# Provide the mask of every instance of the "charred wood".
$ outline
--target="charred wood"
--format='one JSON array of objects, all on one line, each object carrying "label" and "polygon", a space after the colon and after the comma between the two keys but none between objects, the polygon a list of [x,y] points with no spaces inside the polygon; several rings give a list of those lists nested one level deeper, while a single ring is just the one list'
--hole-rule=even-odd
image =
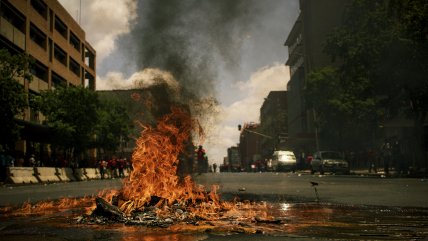
[{"label": "charred wood", "polygon": [[92,213],[93,216],[100,216],[116,220],[121,221],[125,220],[125,215],[118,207],[111,204],[104,200],[103,198],[97,197],[95,201],[96,201],[96,208]]}]

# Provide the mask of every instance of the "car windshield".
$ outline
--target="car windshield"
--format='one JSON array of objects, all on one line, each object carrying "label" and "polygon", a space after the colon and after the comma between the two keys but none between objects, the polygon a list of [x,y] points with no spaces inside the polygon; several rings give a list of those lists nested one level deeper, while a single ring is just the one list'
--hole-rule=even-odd
[{"label": "car windshield", "polygon": [[296,159],[295,158],[294,154],[288,153],[283,153],[285,154],[280,154],[278,159],[281,161],[292,160]]},{"label": "car windshield", "polygon": [[342,155],[338,152],[323,152],[322,154],[322,158],[327,159],[341,159],[342,157]]}]

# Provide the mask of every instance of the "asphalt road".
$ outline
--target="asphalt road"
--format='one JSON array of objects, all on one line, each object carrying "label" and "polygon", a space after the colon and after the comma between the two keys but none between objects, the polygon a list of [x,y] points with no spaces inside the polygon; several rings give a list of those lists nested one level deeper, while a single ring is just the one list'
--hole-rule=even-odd
[{"label": "asphalt road", "polygon": [[[266,233],[248,234],[240,232],[215,233],[209,232],[174,232],[138,226],[128,226],[121,224],[95,225],[83,225],[74,223],[77,214],[66,212],[48,214],[44,216],[0,217],[0,239],[22,241],[30,239],[34,241],[59,240],[134,240],[158,241],[171,240],[183,241],[264,240],[268,241],[291,240],[428,240],[428,220],[428,183],[425,179],[364,177],[354,175],[342,176],[327,175],[323,176],[297,173],[209,173],[194,177],[196,182],[207,187],[218,184],[223,199],[231,199],[237,197],[250,200],[261,200],[276,203],[275,214],[284,216],[285,223],[274,225],[267,224],[260,230],[282,230],[278,232],[270,231]],[[36,202],[42,200],[93,195],[104,189],[118,189],[122,186],[120,178],[113,180],[100,180],[40,185],[16,185],[0,187],[0,206],[19,205],[26,201]],[[236,221],[229,224],[234,227],[242,227]],[[259,227],[257,223],[249,223],[254,227]],[[316,188],[319,199],[317,204]],[[318,184],[313,187],[312,182]]]},{"label": "asphalt road", "polygon": [[[356,205],[370,205],[412,207],[428,207],[428,183],[427,179],[407,178],[362,177],[353,175],[314,175],[297,173],[208,173],[193,177],[197,183],[205,186],[209,189],[211,185],[219,185],[222,198],[229,199],[239,195],[244,198],[263,199],[270,201],[282,200],[292,202],[312,202],[317,200],[315,189],[316,187],[320,203],[334,203]],[[106,189],[119,189],[121,185],[121,179],[108,179],[79,182],[59,183],[42,185],[38,184],[32,185],[12,185],[0,187],[0,206],[17,205],[27,201],[33,202],[50,199],[58,199],[62,197],[80,197],[90,195],[95,195],[100,191]],[[311,182],[317,182],[318,186],[312,186]]]},{"label": "asphalt road", "polygon": [[34,202],[48,200],[54,200],[66,197],[81,197],[95,195],[101,191],[107,189],[119,189],[122,185],[122,179],[106,179],[102,180],[98,180],[75,182],[44,184],[20,185],[8,185],[0,187],[0,206],[15,205],[19,205],[25,202]]},{"label": "asphalt road", "polygon": [[[428,182],[426,179],[408,178],[392,178],[372,177],[352,175],[316,175],[293,173],[217,173],[198,176],[196,178],[196,182],[206,186],[214,184],[218,184],[221,192],[226,194],[251,195],[285,199],[291,201],[315,201],[317,197],[314,188],[316,188],[319,196],[319,202],[336,203],[354,205],[371,205],[390,206],[413,207],[428,207]],[[319,185],[313,186],[310,182],[314,182]]]}]

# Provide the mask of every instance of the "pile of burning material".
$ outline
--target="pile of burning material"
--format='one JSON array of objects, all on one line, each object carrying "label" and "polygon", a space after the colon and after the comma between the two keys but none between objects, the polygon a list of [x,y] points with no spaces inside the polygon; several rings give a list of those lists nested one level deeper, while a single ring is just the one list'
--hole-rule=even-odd
[{"label": "pile of burning material", "polygon": [[[197,207],[176,203],[169,206],[165,205],[158,207],[154,203],[161,200],[156,197],[153,198],[154,202],[146,204],[146,206],[129,214],[122,212],[119,207],[108,202],[101,197],[97,197],[95,201],[96,203],[96,207],[90,215],[83,215],[77,219],[77,223],[99,224],[124,223],[128,225],[141,225],[151,227],[167,227],[175,224],[182,223],[198,225],[200,221],[208,221],[209,219],[197,215],[191,210]],[[211,219],[216,219],[212,217]]]},{"label": "pile of burning material", "polygon": [[[123,223],[126,225],[137,225],[149,227],[154,227],[169,228],[173,231],[208,231],[252,233],[271,231],[278,229],[278,225],[289,222],[284,218],[278,217],[274,218],[269,214],[270,206],[265,202],[254,203],[249,201],[241,202],[222,202],[222,208],[213,213],[205,213],[201,212],[207,206],[202,202],[196,205],[191,205],[176,203],[169,206],[165,205],[161,207],[157,207],[155,203],[160,203],[159,197],[153,197],[154,202],[146,204],[144,208],[133,212],[128,215],[121,211],[119,207],[107,201],[100,197],[96,197],[96,207],[91,214],[81,216],[77,218],[77,222],[81,224],[104,224]],[[276,227],[270,228],[265,225],[272,225]]]},{"label": "pile of burning material", "polygon": [[220,202],[214,186],[210,192],[206,192],[202,187],[196,186],[192,181],[190,176],[180,179],[177,175],[178,157],[189,141],[193,130],[197,128],[197,121],[193,120],[188,113],[180,109],[176,108],[159,122],[156,128],[145,127],[136,143],[136,147],[132,157],[133,170],[128,178],[124,180],[123,188],[117,192],[111,192],[96,199],[97,207],[91,216],[98,220],[102,217],[103,221],[111,220],[125,222],[131,224],[140,224],[161,226],[166,225],[176,220],[182,221],[196,218],[198,216],[207,218],[224,208]]},{"label": "pile of burning material", "polygon": [[190,176],[182,178],[177,176],[178,157],[190,140],[191,134],[194,129],[201,131],[196,121],[192,120],[187,113],[178,109],[173,109],[171,114],[160,121],[156,128],[146,127],[142,132],[132,157],[133,170],[127,178],[123,180],[123,187],[119,190],[109,190],[99,193],[97,197],[87,197],[78,199],[66,198],[59,200],[36,203],[26,203],[21,208],[15,209],[11,207],[0,211],[8,216],[21,216],[55,214],[62,213],[66,215],[78,212],[80,216],[74,218],[78,224],[115,224],[136,225],[153,228],[166,228],[172,232],[194,232],[209,231],[223,233],[237,232],[242,233],[272,232],[281,232],[281,225],[289,222],[272,212],[272,205],[265,202],[235,201],[221,201],[217,191],[217,186],[212,186],[208,192],[204,188],[193,183]]},{"label": "pile of burning material", "polygon": [[[133,170],[128,178],[124,180],[123,186],[121,190],[105,194],[96,198],[96,207],[92,213],[78,218],[78,223],[98,223],[96,224],[119,222],[131,225],[140,225],[160,227],[166,227],[178,224],[185,224],[217,226],[221,222],[227,221],[242,222],[270,222],[262,215],[255,219],[257,211],[246,209],[246,205],[256,207],[248,203],[230,202],[220,201],[216,186],[211,187],[211,191],[205,191],[203,187],[195,185],[192,181],[190,176],[180,179],[177,174],[178,157],[185,147],[193,130],[198,129],[197,122],[189,117],[189,114],[179,109],[173,109],[171,114],[164,117],[158,124],[156,128],[147,127],[142,131],[141,136],[137,141],[137,145],[132,157]],[[245,210],[245,214],[239,213],[239,210]]]}]

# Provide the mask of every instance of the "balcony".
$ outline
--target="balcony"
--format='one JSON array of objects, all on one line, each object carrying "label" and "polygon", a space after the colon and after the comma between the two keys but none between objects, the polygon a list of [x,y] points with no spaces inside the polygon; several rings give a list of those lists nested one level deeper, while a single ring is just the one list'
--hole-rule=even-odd
[{"label": "balcony", "polygon": [[40,91],[47,90],[49,88],[48,83],[41,79],[33,75],[33,79],[32,80],[29,84],[29,89],[37,93],[40,93]]},{"label": "balcony", "polygon": [[25,50],[26,46],[25,41],[25,34],[16,28],[8,21],[2,17],[0,17],[0,33],[10,41],[23,50]]}]

